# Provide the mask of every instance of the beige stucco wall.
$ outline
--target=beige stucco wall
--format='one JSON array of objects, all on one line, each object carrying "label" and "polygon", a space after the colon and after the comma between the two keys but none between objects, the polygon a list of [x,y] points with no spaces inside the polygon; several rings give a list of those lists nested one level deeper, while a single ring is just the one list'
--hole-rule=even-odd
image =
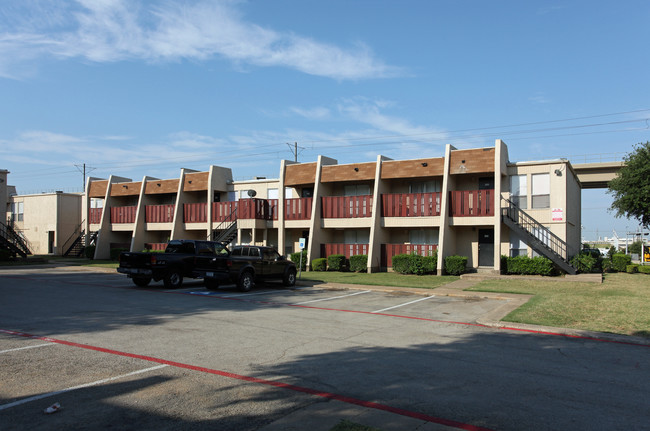
[{"label": "beige stucco wall", "polygon": [[[64,244],[81,224],[81,216],[82,194],[49,193],[38,195],[20,195],[9,198],[9,202],[23,202],[23,221],[14,221],[14,228],[23,233],[31,245],[33,254],[48,254],[51,250],[53,254],[63,254],[62,248]],[[50,245],[50,232],[54,232],[54,242]]]}]

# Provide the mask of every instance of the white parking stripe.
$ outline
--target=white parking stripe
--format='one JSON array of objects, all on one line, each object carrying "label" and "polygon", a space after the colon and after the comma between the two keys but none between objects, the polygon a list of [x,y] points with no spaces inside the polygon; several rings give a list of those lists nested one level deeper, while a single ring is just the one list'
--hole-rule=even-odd
[{"label": "white parking stripe", "polygon": [[93,386],[135,375],[167,367],[168,365],[165,364],[136,371],[122,375],[104,379],[97,381],[72,387],[61,390],[25,398],[8,404],[0,405],[0,411],[23,404],[34,401],[68,392]]},{"label": "white parking stripe", "polygon": [[10,352],[34,348],[57,345],[53,343],[45,343],[47,344],[43,344],[28,346],[17,348],[9,349],[0,351],[0,354]]},{"label": "white parking stripe", "polygon": [[372,313],[378,313],[397,308],[411,304],[421,301],[429,299],[434,297],[433,294],[432,296],[421,298],[416,300],[401,304],[386,308],[380,310],[372,311]]},{"label": "white parking stripe", "polygon": [[369,290],[365,291],[363,291],[341,296],[332,297],[319,299],[308,301],[290,304],[293,305],[300,305],[304,304],[330,300],[347,297],[362,294],[372,292]]}]

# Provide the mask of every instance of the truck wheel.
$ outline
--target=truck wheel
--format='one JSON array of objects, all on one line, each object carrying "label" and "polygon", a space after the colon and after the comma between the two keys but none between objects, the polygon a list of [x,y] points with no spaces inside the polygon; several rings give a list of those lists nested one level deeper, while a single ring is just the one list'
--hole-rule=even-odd
[{"label": "truck wheel", "polygon": [[245,271],[240,277],[238,285],[238,289],[243,292],[247,292],[250,291],[254,284],[253,274],[249,271]]},{"label": "truck wheel", "polygon": [[218,290],[219,286],[218,280],[214,278],[206,278],[205,277],[204,282],[205,287],[209,290],[214,291]]},{"label": "truck wheel", "polygon": [[283,280],[284,285],[287,286],[291,287],[295,285],[296,281],[296,270],[293,268],[291,268],[286,271]]},{"label": "truck wheel", "polygon": [[183,276],[179,269],[170,269],[166,275],[163,280],[165,288],[172,289],[176,289],[181,287],[183,280]]},{"label": "truck wheel", "polygon": [[139,287],[144,287],[148,286],[152,279],[151,277],[133,277],[132,280],[135,285]]}]

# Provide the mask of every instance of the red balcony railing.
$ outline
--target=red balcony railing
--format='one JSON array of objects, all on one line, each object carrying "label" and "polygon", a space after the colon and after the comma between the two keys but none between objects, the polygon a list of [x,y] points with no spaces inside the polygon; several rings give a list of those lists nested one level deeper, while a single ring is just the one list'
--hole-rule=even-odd
[{"label": "red balcony railing", "polygon": [[440,216],[440,205],[441,193],[430,193],[389,194],[382,194],[382,215],[385,217],[409,217],[436,216]]},{"label": "red balcony railing", "polygon": [[147,223],[168,223],[173,222],[175,206],[174,204],[166,204],[164,205],[149,205],[145,206],[145,219]]},{"label": "red balcony railing", "polygon": [[160,251],[164,251],[166,249],[167,243],[145,243],[144,248],[148,250]]},{"label": "red balcony railing", "polygon": [[199,223],[207,221],[207,203],[190,203],[188,204],[184,204],[184,223]]},{"label": "red balcony railing", "polygon": [[328,244],[321,244],[321,257],[325,258],[333,254],[341,254],[346,256],[346,258],[350,258],[350,256],[357,255],[368,255],[369,244],[343,244],[332,243]]},{"label": "red balcony railing", "polygon": [[137,206],[124,206],[122,207],[113,207],[110,209],[111,213],[111,223],[135,223]]},{"label": "red balcony railing", "polygon": [[487,190],[457,191],[450,191],[450,216],[457,216],[461,217],[466,216],[494,216],[494,190],[489,189]]},{"label": "red balcony railing", "polygon": [[216,202],[212,203],[212,222],[222,222],[228,219],[233,221],[236,220],[236,215],[231,215],[237,208],[237,201],[231,201],[227,202]]},{"label": "red balcony railing", "polygon": [[270,214],[270,219],[274,220],[278,220],[278,199],[268,199],[269,210]]},{"label": "red balcony railing", "polygon": [[[264,199],[257,199],[254,198],[250,199],[241,199],[238,201],[237,212],[237,219],[250,219],[273,220],[273,214],[268,200]],[[277,207],[277,200],[275,205]]]},{"label": "red balcony railing", "polygon": [[372,195],[362,195],[360,196],[340,197],[336,196],[324,197],[322,199],[322,218],[352,218],[371,217],[372,213]]},{"label": "red balcony railing", "polygon": [[103,208],[90,208],[89,215],[89,223],[92,224],[100,224],[101,222],[102,212]]},{"label": "red balcony railing", "polygon": [[414,253],[423,256],[430,256],[437,250],[438,246],[434,244],[381,244],[381,267],[392,267],[392,260],[393,256],[401,254],[410,254]]},{"label": "red balcony railing", "polygon": [[284,215],[286,220],[311,220],[313,198],[291,198],[285,200],[285,210]]}]

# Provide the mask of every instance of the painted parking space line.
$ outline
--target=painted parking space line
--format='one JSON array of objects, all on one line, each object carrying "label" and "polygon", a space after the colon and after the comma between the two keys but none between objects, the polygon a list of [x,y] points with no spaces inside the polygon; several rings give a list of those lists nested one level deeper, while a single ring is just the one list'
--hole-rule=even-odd
[{"label": "painted parking space line", "polygon": [[[0,327],[0,333],[8,334],[33,339],[38,339],[60,344],[119,356],[132,358],[160,364],[160,365],[128,374],[136,374],[168,366],[210,374],[251,383],[259,384],[281,389],[289,390],[314,396],[387,412],[468,431],[494,431],[488,428],[435,416],[388,405],[372,401],[364,400],[344,395],[296,385],[276,380],[271,380],[188,364],[171,361],[160,358],[119,351],[106,348],[46,337],[20,332],[2,329]],[[23,403],[50,396],[87,386],[81,385],[76,387],[65,390],[37,396],[0,406],[0,411],[17,403]],[[104,380],[114,380],[127,375]],[[90,385],[99,383],[95,382]]]},{"label": "painted parking space line", "polygon": [[379,313],[387,311],[393,309],[405,306],[411,304],[426,300],[435,297],[433,294],[432,296],[430,296],[411,301],[393,306],[370,312],[373,313]]},{"label": "painted parking space line", "polygon": [[16,348],[4,350],[0,351],[0,354],[17,351],[29,349],[44,347],[50,346],[54,346],[56,344],[49,343],[45,343],[47,344],[41,344]]},{"label": "painted parking space line", "polygon": [[358,295],[367,293],[371,292],[371,290],[367,290],[365,291],[355,292],[355,293],[344,295],[332,297],[318,299],[307,301],[290,304],[293,305],[299,305],[317,302],[324,301],[332,300],[342,298]]},{"label": "painted parking space line", "polygon": [[63,389],[22,399],[8,404],[0,405],[0,411],[30,402],[54,396],[76,390],[99,385],[112,381],[160,369],[169,366],[166,364],[162,364],[156,366],[134,371],[129,373],[100,380]]}]

